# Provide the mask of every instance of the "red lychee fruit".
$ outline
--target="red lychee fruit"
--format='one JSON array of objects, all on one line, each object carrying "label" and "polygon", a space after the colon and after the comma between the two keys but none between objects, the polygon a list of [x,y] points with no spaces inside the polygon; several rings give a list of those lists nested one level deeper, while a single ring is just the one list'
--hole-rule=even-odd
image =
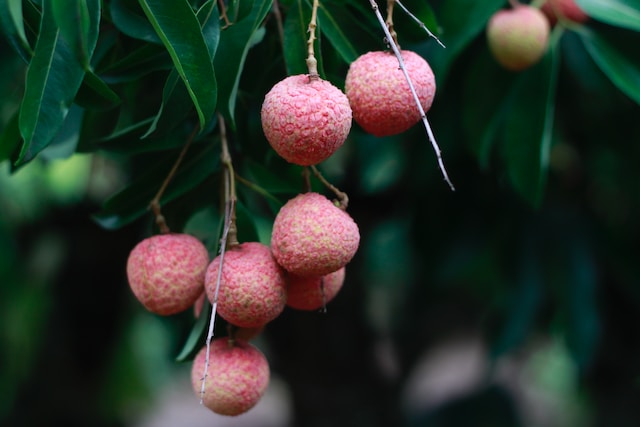
[{"label": "red lychee fruit", "polygon": [[322,276],[336,271],[345,266],[353,257],[358,249],[360,237],[358,227],[351,217],[325,197],[317,193],[303,193],[288,201],[280,210],[275,219],[273,226],[271,244],[273,254],[278,263],[289,272],[299,276]]},{"label": "red lychee fruit", "polygon": [[[256,405],[264,393],[269,383],[270,372],[268,363],[262,352],[251,344],[241,340],[229,340],[225,338],[212,340],[210,348],[208,369],[206,373],[204,394],[202,396],[204,405],[216,413],[223,415],[235,416],[246,412]],[[200,398],[206,359],[206,346],[195,357],[192,366],[191,379],[193,390]]]},{"label": "red lychee fruit", "polygon": [[294,75],[286,78],[275,85],[266,95],[261,110],[261,120],[264,133],[268,141],[276,152],[288,162],[305,166],[318,164],[328,158],[344,143],[351,128],[352,114],[348,99],[343,92],[329,82],[319,78],[312,78],[307,75]]},{"label": "red lychee fruit", "polygon": [[345,267],[324,276],[302,277],[294,275],[289,275],[289,282],[287,302],[288,306],[295,309],[311,311],[321,309],[335,297],[342,287],[345,277]]},{"label": "red lychee fruit", "polygon": [[541,7],[542,12],[546,15],[552,26],[557,22],[558,17],[563,18],[576,23],[584,23],[590,18],[579,6],[574,0],[547,0]]},{"label": "red lychee fruit", "polygon": [[147,310],[160,315],[169,315],[184,311],[194,304],[203,289],[205,273],[209,260],[208,252],[205,246],[195,237],[185,234],[163,234],[153,236],[143,240],[134,247],[129,256],[126,267],[129,285],[134,294]]},{"label": "red lychee fruit", "polygon": [[[345,86],[345,91],[352,107],[354,120],[368,133],[380,137],[398,134],[405,131],[413,126],[421,120],[421,116],[403,72],[399,67],[399,61],[392,52],[374,51],[360,56],[351,64],[346,77]],[[411,79],[422,106],[425,112],[430,109],[435,95],[436,88],[435,77],[427,61],[412,51],[402,50],[401,53],[405,67]]]},{"label": "red lychee fruit", "polygon": [[[284,309],[286,302],[286,284],[285,273],[275,260],[269,247],[257,242],[246,242],[231,248],[225,253],[218,297],[217,313],[224,319],[236,326],[250,328],[261,327],[278,316]],[[209,301],[213,303],[220,262],[218,256],[210,263],[205,275],[205,287]]]},{"label": "red lychee fruit", "polygon": [[500,10],[493,15],[487,24],[487,38],[489,49],[498,63],[507,69],[514,71],[521,71],[533,65],[539,61],[547,50],[550,28],[548,20],[540,10],[526,5],[520,5],[512,9]]}]

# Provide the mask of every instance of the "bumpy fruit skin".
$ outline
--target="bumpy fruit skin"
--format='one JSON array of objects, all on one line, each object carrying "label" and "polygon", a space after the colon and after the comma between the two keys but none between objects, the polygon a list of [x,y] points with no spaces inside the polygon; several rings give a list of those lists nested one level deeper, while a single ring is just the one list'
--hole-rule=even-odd
[{"label": "bumpy fruit skin", "polygon": [[268,141],[275,151],[288,162],[305,166],[318,164],[333,154],[345,141],[351,128],[352,112],[347,98],[344,93],[327,81],[319,78],[312,79],[307,75],[294,75],[286,78],[275,85],[266,95],[261,110],[261,120],[264,133]]},{"label": "bumpy fruit skin", "polygon": [[514,71],[520,71],[530,67],[539,61],[547,50],[550,27],[548,20],[540,10],[526,5],[521,5],[511,9],[498,11],[490,19],[487,28],[487,39],[489,48],[494,57],[504,68]]},{"label": "bumpy fruit skin", "polygon": [[541,10],[547,16],[552,26],[557,22],[558,16],[577,23],[584,23],[590,18],[578,5],[574,0],[547,0],[542,6]]},{"label": "bumpy fruit skin", "polygon": [[[230,341],[226,338],[214,339],[211,344],[203,400],[203,404],[214,412],[222,415],[235,416],[246,412],[256,405],[264,393],[269,383],[270,373],[268,363],[265,357],[256,347],[241,340]],[[206,346],[195,357],[192,365],[191,378],[193,390],[200,397],[206,358]]]},{"label": "bumpy fruit skin", "polygon": [[274,221],[272,234],[271,247],[275,258],[279,264],[289,272],[299,276],[321,276],[337,271],[351,261],[359,246],[360,236],[358,227],[351,217],[325,197],[317,193],[303,193],[291,199],[281,208]]},{"label": "bumpy fruit skin", "polygon": [[147,310],[160,315],[169,315],[184,311],[193,305],[203,290],[205,273],[209,260],[208,252],[205,246],[195,237],[185,234],[165,234],[148,237],[136,245],[130,254],[127,263],[127,271],[128,281],[132,291],[136,297],[144,306]]},{"label": "bumpy fruit skin", "polygon": [[[379,137],[394,135],[405,131],[420,121],[421,116],[403,72],[399,67],[399,61],[392,52],[373,51],[360,56],[351,64],[346,77],[345,86],[345,91],[352,107],[354,120],[367,132]],[[402,50],[401,53],[405,67],[411,79],[422,106],[425,112],[430,109],[435,95],[436,88],[435,77],[428,63],[420,56],[412,51]]]},{"label": "bumpy fruit skin", "polygon": [[[278,316],[284,309],[286,302],[286,281],[285,274],[274,258],[269,247],[257,242],[246,242],[230,249],[225,253],[218,298],[217,312],[223,318],[234,325],[247,328],[261,327]],[[209,301],[213,302],[215,295],[215,290],[219,268],[219,256],[212,261],[207,269],[205,279],[205,287]]]},{"label": "bumpy fruit skin", "polygon": [[321,309],[335,297],[342,287],[345,279],[345,269],[344,267],[339,270],[324,276],[302,277],[294,275],[289,275],[289,284],[288,291],[287,306],[295,309],[311,311]]}]

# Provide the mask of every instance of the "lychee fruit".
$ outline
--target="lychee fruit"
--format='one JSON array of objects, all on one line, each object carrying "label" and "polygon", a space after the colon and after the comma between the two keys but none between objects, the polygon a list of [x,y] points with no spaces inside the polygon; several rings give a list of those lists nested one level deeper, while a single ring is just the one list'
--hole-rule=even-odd
[{"label": "lychee fruit", "polygon": [[295,309],[311,311],[321,309],[335,297],[342,287],[345,277],[345,268],[343,267],[335,272],[322,276],[302,277],[294,275],[289,275],[289,282],[287,302],[288,306]]},{"label": "lychee fruit", "polygon": [[[345,91],[353,111],[354,120],[368,133],[380,137],[398,134],[412,127],[421,120],[421,115],[404,74],[395,55],[391,52],[373,51],[360,56],[350,65],[345,82]],[[419,100],[425,112],[430,109],[435,95],[436,87],[435,77],[427,61],[414,52],[402,49],[401,53],[406,70],[411,79]]]},{"label": "lychee fruit", "polygon": [[[254,346],[244,341],[236,339],[219,338],[212,341],[210,347],[208,368],[206,372],[204,393],[202,396],[203,404],[214,412],[222,415],[235,416],[246,412],[255,406],[263,395],[269,383],[270,371],[268,363],[262,352]],[[205,372],[206,356],[206,346],[198,352],[193,361],[191,375],[192,387],[197,396],[201,396],[202,383]]]},{"label": "lychee fruit", "polygon": [[558,17],[577,23],[583,23],[587,21],[589,17],[574,0],[547,0],[541,7],[542,12],[546,15],[552,26],[557,22]]},{"label": "lychee fruit", "polygon": [[[269,247],[258,242],[245,242],[229,249],[224,255],[222,272],[219,289],[217,307],[217,313],[228,322],[236,326],[249,328],[260,327],[277,317],[284,309],[286,302],[286,281],[284,271],[275,260]],[[205,275],[205,287],[209,301],[214,301],[220,261],[218,256],[210,263]]]},{"label": "lychee fruit", "polygon": [[508,70],[519,71],[526,69],[538,62],[547,50],[550,28],[549,22],[545,16],[539,9],[526,5],[520,5],[511,9],[500,10],[493,15],[488,23],[486,32],[489,49],[498,63]]},{"label": "lychee fruit", "polygon": [[328,81],[306,75],[294,75],[286,78],[276,84],[266,95],[261,110],[261,120],[264,133],[268,141],[275,151],[288,162],[305,166],[318,164],[332,155],[345,141],[351,128],[352,112],[347,98],[344,93]]},{"label": "lychee fruit", "polygon": [[177,233],[156,235],[143,240],[136,245],[129,255],[126,267],[129,285],[136,298],[142,303],[147,310],[160,315],[169,315],[184,311],[193,305],[203,290],[205,273],[209,260],[208,252],[205,246],[196,238],[190,235]]},{"label": "lychee fruit", "polygon": [[348,214],[339,208],[323,195],[311,192],[301,194],[288,201],[277,214],[273,225],[271,247],[276,261],[290,273],[300,276],[321,276],[337,271],[351,261],[358,248],[360,238],[358,226]]}]

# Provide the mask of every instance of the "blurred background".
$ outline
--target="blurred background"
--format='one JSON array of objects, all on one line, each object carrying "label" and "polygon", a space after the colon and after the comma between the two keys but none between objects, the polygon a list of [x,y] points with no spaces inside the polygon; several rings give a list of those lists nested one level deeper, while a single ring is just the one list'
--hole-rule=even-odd
[{"label": "blurred background", "polygon": [[[229,426],[586,427],[634,427],[640,425],[640,167],[640,56],[638,31],[594,19],[579,27],[567,26],[541,64],[519,75],[501,70],[490,58],[482,32],[489,15],[507,2],[489,2],[471,12],[469,1],[427,2],[405,1],[425,22],[437,24],[448,50],[443,50],[405,17],[396,18],[402,44],[429,59],[438,80],[436,99],[428,114],[456,192],[451,192],[441,177],[431,146],[420,124],[396,137],[376,138],[365,134],[355,123],[346,145],[319,167],[327,178],[350,196],[349,212],[359,225],[362,238],[358,253],[348,267],[345,286],[325,312],[284,311],[254,342],[269,359],[272,377],[267,393],[254,410],[235,419],[215,415],[200,405],[189,384],[190,360],[175,361],[200,346],[190,341],[196,319],[191,311],[165,318],[147,313],[128,290],[125,269],[128,253],[138,241],[156,232],[146,206],[178,154],[182,140],[153,149],[132,148],[135,132],[87,146],[87,134],[100,131],[99,115],[88,116],[83,107],[72,107],[69,114],[85,114],[82,129],[62,128],[55,141],[25,166],[13,167],[16,112],[23,96],[26,64],[0,37],[0,358],[0,425],[14,427],[54,425],[109,427]],[[262,136],[258,112],[265,93],[284,74],[276,21],[270,14],[264,25],[267,35],[249,50],[240,86],[236,127],[228,133],[238,174],[262,186],[270,199],[239,183],[239,239],[269,242],[270,225],[277,208],[301,188],[300,169],[276,157]],[[220,219],[218,146],[205,136],[193,149],[163,209],[172,228],[197,235],[215,255]],[[156,112],[168,70],[163,66],[112,84],[138,118]],[[348,65],[334,47],[335,39],[322,34],[326,76],[341,88]],[[362,25],[371,30],[352,42],[359,53],[384,47],[370,15]],[[325,2],[346,20],[367,9]],[[588,34],[598,34],[617,50],[593,50]],[[615,70],[601,68],[603,51],[621,60]],[[291,12],[302,2],[281,1],[282,12]],[[544,132],[536,122],[540,116],[553,118]],[[612,74],[637,84],[624,90]],[[314,181],[314,190],[332,195]],[[553,98],[545,95],[549,86],[555,87]],[[538,141],[548,135],[548,147]]]}]

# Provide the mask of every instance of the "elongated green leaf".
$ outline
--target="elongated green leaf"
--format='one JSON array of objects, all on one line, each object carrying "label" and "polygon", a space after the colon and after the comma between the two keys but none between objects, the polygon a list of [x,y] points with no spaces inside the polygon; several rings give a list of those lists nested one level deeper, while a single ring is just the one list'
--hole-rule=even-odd
[{"label": "elongated green leaf", "polygon": [[561,32],[557,31],[550,42],[549,50],[541,62],[521,75],[514,86],[514,90],[511,94],[512,100],[509,106],[508,116],[505,123],[503,152],[510,181],[521,196],[535,207],[541,203],[547,176],[547,171],[553,126],[556,86],[558,74],[559,51],[558,42]]},{"label": "elongated green leaf", "polygon": [[348,64],[352,62],[358,57],[359,53],[343,30],[343,28],[347,28],[349,25],[345,20],[349,15],[347,8],[332,4],[330,8],[326,7],[323,3],[319,3],[318,14],[318,26],[322,32],[340,55],[343,60]]},{"label": "elongated green leaf", "polygon": [[[171,155],[165,156],[163,160],[146,169],[143,175],[137,178],[124,189],[108,200],[100,211],[92,217],[99,225],[107,229],[116,229],[132,222],[148,213],[148,205],[157,192],[159,188],[176,159],[178,154],[175,150]],[[217,143],[191,147],[161,199],[161,204],[166,204],[191,190],[219,169],[220,159]]]},{"label": "elongated green leaf", "polygon": [[87,71],[79,91],[76,97],[75,102],[86,108],[101,110],[106,110],[117,106],[121,101],[119,96],[99,77],[91,71]]},{"label": "elongated green leaf", "polygon": [[211,57],[198,19],[190,5],[186,0],[177,0],[170,2],[163,0],[140,0],[141,6],[170,55],[176,68],[182,79],[197,111],[201,129],[205,128],[215,113],[217,101],[217,84]]},{"label": "elongated green leaf", "polygon": [[583,29],[579,32],[582,41],[586,49],[594,61],[615,86],[640,105],[640,58],[637,54],[638,47],[637,43],[628,42],[627,44],[610,42],[606,36],[587,29]]},{"label": "elongated green leaf", "polygon": [[54,20],[50,1],[43,1],[43,11],[42,24],[34,55],[28,67],[25,93],[20,112],[20,128],[24,143],[16,165],[23,164],[31,160],[52,141],[63,122],[84,77],[84,71],[79,63],[75,59],[72,51],[62,38]]},{"label": "elongated green leaf", "polygon": [[[289,10],[285,19],[284,26],[283,54],[288,75],[307,74],[308,70],[306,63],[307,54],[308,25],[311,15],[311,9],[307,2],[303,0],[297,0]],[[315,56],[318,61],[318,70],[322,77],[324,77],[322,71],[322,55],[319,38],[316,38],[314,45]]]},{"label": "elongated green leaf", "polygon": [[0,29],[5,35],[10,43],[25,62],[29,62],[33,52],[27,38],[24,27],[22,8],[22,0],[0,0]]},{"label": "elongated green leaf", "polygon": [[[193,104],[184,84],[181,80],[176,70],[173,70],[167,78],[163,90],[163,100],[159,111],[144,137],[154,134],[164,134],[171,130],[185,119],[192,111]],[[210,56],[213,58],[216,52],[220,36],[220,19],[218,10],[215,1],[210,0],[201,7],[197,14],[200,23]]]},{"label": "elongated green leaf", "polygon": [[150,44],[146,44],[136,49],[123,58],[115,62],[108,65],[104,68],[97,71],[104,81],[108,83],[119,83],[132,81],[149,74],[161,70],[170,70],[173,66],[172,61],[165,49],[161,46]]},{"label": "elongated green leaf", "polygon": [[219,70],[218,78],[219,96],[219,109],[232,126],[235,126],[235,109],[238,86],[248,51],[259,39],[263,35],[260,31],[260,25],[271,8],[272,0],[255,0],[249,15],[222,32],[219,46],[214,61],[215,70]]},{"label": "elongated green leaf", "polygon": [[19,111],[16,111],[6,125],[0,134],[0,163],[5,160],[10,158],[14,152],[19,146],[21,139],[18,122],[19,120]]},{"label": "elongated green leaf", "polygon": [[110,14],[113,22],[117,29],[124,34],[130,37],[152,43],[161,44],[162,42],[155,31],[149,20],[145,19],[144,13],[137,0],[112,0],[110,3]]},{"label": "elongated green leaf", "polygon": [[590,17],[614,26],[620,27],[636,31],[640,31],[640,0],[576,0],[576,2]]},{"label": "elongated green leaf", "polygon": [[178,362],[186,362],[192,360],[195,356],[202,348],[206,344],[207,326],[211,317],[211,304],[205,296],[204,301],[202,306],[200,315],[194,324],[182,348],[179,352],[175,359]]},{"label": "elongated green leaf", "polygon": [[60,29],[60,33],[74,53],[76,57],[86,71],[90,69],[90,61],[98,39],[101,10],[101,5],[100,0],[52,0],[53,12],[57,25]]}]

